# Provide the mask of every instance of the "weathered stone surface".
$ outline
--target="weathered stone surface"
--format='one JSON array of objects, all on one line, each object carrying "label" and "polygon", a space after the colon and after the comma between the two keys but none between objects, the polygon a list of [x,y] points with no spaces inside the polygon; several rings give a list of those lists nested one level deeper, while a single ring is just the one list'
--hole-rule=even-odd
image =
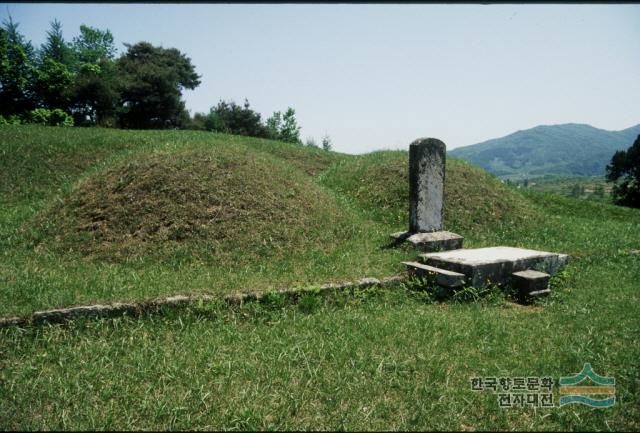
[{"label": "weathered stone surface", "polygon": [[446,154],[446,145],[441,141],[434,138],[422,138],[411,143],[409,149],[409,167],[410,215],[409,232],[413,233],[439,231],[443,229],[443,207],[445,172]]},{"label": "weathered stone surface", "polygon": [[568,255],[526,249],[507,247],[489,247],[491,248],[463,249],[437,253],[429,253],[420,255],[422,261],[429,265],[465,274],[468,283],[474,287],[485,287],[490,283],[502,284],[510,281],[512,273],[531,269],[538,270],[553,275],[568,261]]},{"label": "weathered stone surface", "polygon": [[512,284],[518,291],[520,298],[524,298],[531,296],[541,295],[549,292],[549,281],[551,276],[546,273],[529,269],[524,271],[514,272],[512,275]]},{"label": "weathered stone surface", "polygon": [[438,284],[445,287],[459,287],[465,285],[465,275],[460,273],[434,267],[417,262],[401,262],[406,265],[409,273],[409,275],[423,278],[434,281]]},{"label": "weathered stone surface", "polygon": [[446,231],[438,231],[434,232],[413,233],[405,232],[400,232],[392,234],[391,237],[396,240],[403,240],[410,243],[416,248],[424,252],[445,251],[462,248],[464,238],[457,234]]}]

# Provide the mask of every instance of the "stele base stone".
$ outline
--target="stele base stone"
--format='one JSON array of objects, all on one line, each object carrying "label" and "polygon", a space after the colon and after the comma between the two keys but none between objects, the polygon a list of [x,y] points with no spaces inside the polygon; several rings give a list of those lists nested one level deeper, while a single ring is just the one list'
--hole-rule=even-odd
[{"label": "stele base stone", "polygon": [[436,231],[434,232],[418,233],[402,232],[392,233],[391,238],[398,242],[403,241],[407,242],[417,249],[424,252],[448,251],[462,248],[464,238],[457,234],[447,231]]}]

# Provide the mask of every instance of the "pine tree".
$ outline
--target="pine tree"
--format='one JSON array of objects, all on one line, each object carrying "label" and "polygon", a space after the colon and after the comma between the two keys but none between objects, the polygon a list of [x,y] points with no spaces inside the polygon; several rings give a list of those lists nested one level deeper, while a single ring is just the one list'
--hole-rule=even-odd
[{"label": "pine tree", "polygon": [[31,88],[34,72],[34,59],[35,55],[33,47],[18,30],[18,24],[9,17],[0,28],[0,114],[6,116],[22,114],[36,107],[35,97]]}]

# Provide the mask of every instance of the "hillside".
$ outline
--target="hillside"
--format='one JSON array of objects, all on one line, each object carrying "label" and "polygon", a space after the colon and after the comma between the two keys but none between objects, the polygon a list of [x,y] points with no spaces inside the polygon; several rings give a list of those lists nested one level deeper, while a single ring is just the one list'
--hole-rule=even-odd
[{"label": "hillside", "polygon": [[500,177],[513,179],[537,177],[547,175],[578,176],[604,176],[605,168],[615,151],[628,148],[640,133],[640,124],[620,131],[607,131],[584,124],[563,124],[561,125],[544,125],[521,131],[499,138],[451,150],[449,154],[475,164]]}]

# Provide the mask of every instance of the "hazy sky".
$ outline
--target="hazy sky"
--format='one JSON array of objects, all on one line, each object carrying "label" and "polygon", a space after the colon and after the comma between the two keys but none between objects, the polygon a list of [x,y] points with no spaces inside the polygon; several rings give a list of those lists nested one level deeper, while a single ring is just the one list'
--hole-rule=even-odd
[{"label": "hazy sky", "polygon": [[241,102],[248,97],[252,107],[266,118],[274,111],[295,107],[303,139],[312,135],[318,140],[327,132],[332,138],[335,150],[351,153],[362,153],[380,149],[405,148],[417,137],[441,138],[450,149],[505,135],[541,124],[586,123],[603,129],[618,130],[640,123],[640,5],[351,5],[329,4],[324,5],[126,4],[0,4],[0,18],[6,19],[9,12],[21,30],[36,46],[43,42],[51,20],[58,18],[68,41],[78,34],[80,24],[112,30],[121,54],[124,42],[134,43],[143,40],[166,47],[175,47],[190,56],[203,83],[195,90],[184,95],[190,112],[206,111],[221,99]]}]

